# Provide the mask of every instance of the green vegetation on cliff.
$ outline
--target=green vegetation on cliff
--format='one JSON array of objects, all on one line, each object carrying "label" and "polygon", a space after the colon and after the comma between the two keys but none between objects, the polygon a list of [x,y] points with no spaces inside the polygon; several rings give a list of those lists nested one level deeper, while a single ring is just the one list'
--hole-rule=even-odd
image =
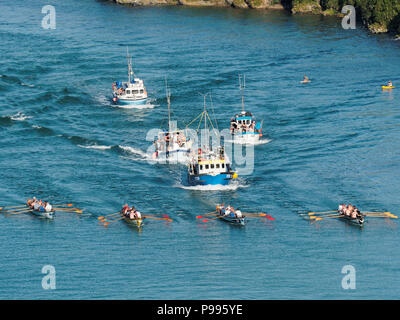
[{"label": "green vegetation on cliff", "polygon": [[252,8],[256,9],[283,8],[289,10],[293,13],[308,13],[328,15],[341,15],[342,8],[346,5],[353,5],[356,9],[356,17],[374,33],[388,32],[388,31],[400,34],[400,0],[113,0],[122,4],[143,5],[170,4],[197,6],[230,6],[238,8]]}]

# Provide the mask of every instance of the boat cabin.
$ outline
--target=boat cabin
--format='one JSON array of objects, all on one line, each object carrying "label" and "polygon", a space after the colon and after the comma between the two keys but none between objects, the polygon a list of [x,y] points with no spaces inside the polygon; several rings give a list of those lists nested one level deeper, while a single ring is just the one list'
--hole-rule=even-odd
[{"label": "boat cabin", "polygon": [[214,175],[222,173],[230,172],[231,170],[230,165],[228,162],[227,164],[225,160],[212,160],[208,161],[201,161],[197,163],[191,163],[189,169],[189,173],[193,175],[203,175],[205,174],[210,175]]}]

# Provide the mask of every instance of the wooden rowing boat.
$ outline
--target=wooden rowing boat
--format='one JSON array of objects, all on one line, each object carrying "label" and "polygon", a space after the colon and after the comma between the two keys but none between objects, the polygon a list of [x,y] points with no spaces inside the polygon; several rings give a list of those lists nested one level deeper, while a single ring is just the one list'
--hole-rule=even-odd
[{"label": "wooden rowing boat", "polygon": [[47,211],[33,210],[34,209],[30,210],[30,213],[36,216],[43,217],[41,218],[53,219],[55,215],[55,209],[50,210],[52,211]]},{"label": "wooden rowing boat", "polygon": [[233,224],[240,225],[244,226],[247,222],[246,217],[244,216],[240,218],[233,217],[222,215],[221,215],[220,219],[224,220]]},{"label": "wooden rowing boat", "polygon": [[245,225],[247,221],[245,216],[243,216],[239,218],[235,216],[236,217],[232,217],[229,213],[229,215],[225,215],[225,210],[218,210],[219,215],[220,219],[221,219],[225,221],[229,222],[233,224],[240,225],[244,226]]},{"label": "wooden rowing boat", "polygon": [[123,219],[128,225],[138,227],[136,228],[141,228],[143,225],[143,218],[139,219],[135,218],[137,219],[130,219],[130,218],[125,216]]},{"label": "wooden rowing boat", "polygon": [[352,218],[341,213],[339,214],[341,214],[340,218],[353,225],[355,225],[361,227],[364,225],[365,219],[365,217],[362,213],[359,217],[355,218]]}]

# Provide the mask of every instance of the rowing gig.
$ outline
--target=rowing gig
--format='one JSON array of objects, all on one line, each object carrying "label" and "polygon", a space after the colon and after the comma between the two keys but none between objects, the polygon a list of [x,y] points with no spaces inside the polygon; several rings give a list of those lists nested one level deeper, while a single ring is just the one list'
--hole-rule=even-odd
[{"label": "rowing gig", "polygon": [[232,217],[223,215],[219,218],[226,221],[237,225],[241,225],[244,226],[247,222],[246,217],[236,218],[238,217]]},{"label": "rowing gig", "polygon": [[350,217],[343,214],[341,214],[340,218],[341,218],[349,223],[353,225],[358,225],[356,226],[362,227],[364,224],[365,220],[365,216],[361,214],[359,217],[355,218]]},{"label": "rowing gig", "polygon": [[128,225],[138,227],[136,228],[141,228],[143,225],[143,218],[137,219],[139,218],[131,219],[128,217],[124,217],[123,219]]},{"label": "rowing gig", "polygon": [[33,209],[29,212],[32,214],[36,216],[39,216],[43,218],[52,219],[54,218],[55,214],[56,211],[53,208],[51,211],[47,211],[33,210]]}]

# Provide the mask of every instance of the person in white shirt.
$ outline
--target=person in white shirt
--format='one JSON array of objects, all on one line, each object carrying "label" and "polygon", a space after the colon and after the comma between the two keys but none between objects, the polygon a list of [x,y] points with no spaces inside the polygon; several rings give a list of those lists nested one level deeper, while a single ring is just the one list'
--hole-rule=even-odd
[{"label": "person in white shirt", "polygon": [[242,218],[243,216],[239,208],[235,211],[237,218]]},{"label": "person in white shirt", "polygon": [[52,211],[52,207],[46,200],[45,203],[44,208],[46,212],[51,212]]}]

